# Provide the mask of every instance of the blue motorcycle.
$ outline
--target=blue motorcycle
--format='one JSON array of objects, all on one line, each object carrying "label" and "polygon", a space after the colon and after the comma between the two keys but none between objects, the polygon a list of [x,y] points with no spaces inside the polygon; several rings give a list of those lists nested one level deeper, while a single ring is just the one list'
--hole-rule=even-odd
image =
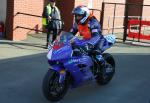
[{"label": "blue motorcycle", "polygon": [[[88,43],[82,41],[81,38],[76,37],[69,33],[65,32],[61,34],[60,39],[59,41],[55,41],[54,43],[49,45],[49,50],[47,55],[49,66],[49,68],[43,80],[43,84],[42,87],[44,95],[48,100],[53,101],[58,101],[62,99],[67,92],[68,88],[75,88],[80,86],[83,84],[88,84],[84,82],[86,82],[93,81],[100,85],[104,85],[110,82],[115,72],[115,61],[112,55],[108,53],[100,52],[94,49],[90,52],[83,48],[83,45],[85,45]],[[113,35],[107,35],[105,37],[108,42],[108,45],[104,47],[103,51],[112,46],[115,42],[115,36]],[[106,62],[105,67],[102,67],[102,63],[97,60],[96,56],[97,54],[101,54],[105,61]],[[78,42],[78,46],[75,46],[75,47],[71,45],[70,40],[75,38],[76,39],[83,42]]]}]

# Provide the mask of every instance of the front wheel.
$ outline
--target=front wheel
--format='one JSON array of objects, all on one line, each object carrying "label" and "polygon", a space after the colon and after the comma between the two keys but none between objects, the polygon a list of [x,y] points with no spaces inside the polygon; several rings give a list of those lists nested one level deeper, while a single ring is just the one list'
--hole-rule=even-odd
[{"label": "front wheel", "polygon": [[96,79],[98,84],[103,85],[108,84],[114,75],[115,71],[115,61],[112,55],[108,53],[105,53],[102,55],[106,62],[105,66],[101,68],[99,68],[101,72],[99,73],[98,74]]},{"label": "front wheel", "polygon": [[44,95],[48,100],[53,101],[58,101],[63,98],[67,91],[69,87],[69,80],[66,78],[63,84],[62,82],[60,85],[59,80],[59,73],[57,71],[50,69],[49,69],[45,76],[43,80],[43,84],[42,87]]}]

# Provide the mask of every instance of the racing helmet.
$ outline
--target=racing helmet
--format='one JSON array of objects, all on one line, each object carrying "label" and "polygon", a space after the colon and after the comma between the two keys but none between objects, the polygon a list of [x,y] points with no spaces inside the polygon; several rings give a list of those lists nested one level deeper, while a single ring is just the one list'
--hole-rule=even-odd
[{"label": "racing helmet", "polygon": [[[84,24],[90,15],[90,11],[89,11],[88,7],[81,5],[82,6],[77,6],[77,7],[73,9],[72,14],[75,15],[75,20],[78,24],[79,23]],[[83,17],[79,20],[76,18],[76,16],[81,16]]]}]

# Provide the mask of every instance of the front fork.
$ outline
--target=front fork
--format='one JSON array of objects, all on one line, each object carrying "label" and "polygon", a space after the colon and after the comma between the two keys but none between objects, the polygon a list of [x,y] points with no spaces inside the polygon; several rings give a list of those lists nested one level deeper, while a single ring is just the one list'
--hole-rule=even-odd
[{"label": "front fork", "polygon": [[49,69],[52,69],[56,71],[57,73],[58,71],[59,77],[59,83],[64,83],[66,76],[66,70],[58,65],[52,65],[54,66],[49,66]]},{"label": "front fork", "polygon": [[63,69],[59,71],[59,83],[64,83],[66,77],[66,73],[65,69]]}]

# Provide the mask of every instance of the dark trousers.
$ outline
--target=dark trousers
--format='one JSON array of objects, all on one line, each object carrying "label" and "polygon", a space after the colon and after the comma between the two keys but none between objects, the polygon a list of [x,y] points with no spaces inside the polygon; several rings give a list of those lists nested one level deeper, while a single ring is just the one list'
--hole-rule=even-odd
[{"label": "dark trousers", "polygon": [[48,29],[47,36],[47,45],[46,43],[47,47],[49,42],[50,43],[54,42],[57,37],[58,33],[58,30],[56,29],[50,29],[49,31]]}]

